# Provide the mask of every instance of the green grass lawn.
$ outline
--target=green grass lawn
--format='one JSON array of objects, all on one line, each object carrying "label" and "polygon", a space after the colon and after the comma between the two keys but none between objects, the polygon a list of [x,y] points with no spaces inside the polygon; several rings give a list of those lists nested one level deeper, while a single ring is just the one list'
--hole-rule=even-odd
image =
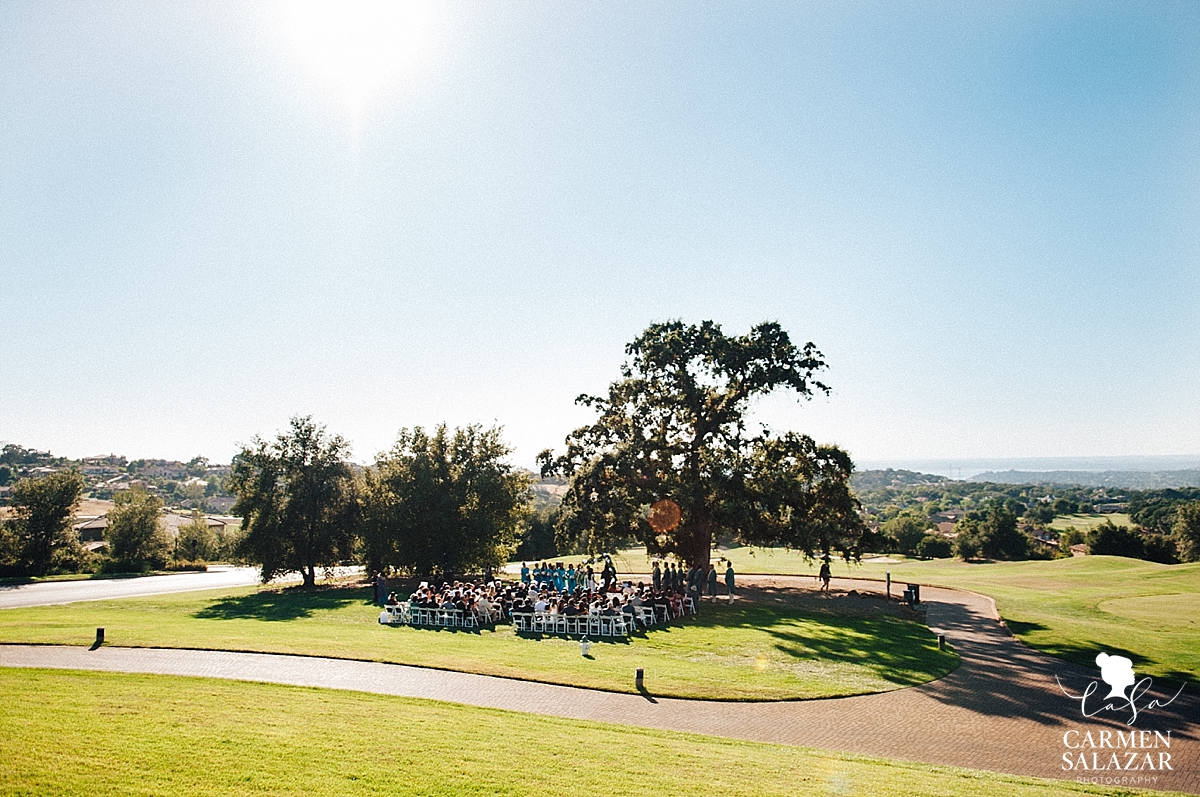
[{"label": "green grass lawn", "polygon": [[[808,794],[951,797],[1001,794],[1011,797],[1053,797],[1066,794],[1115,794],[1110,788],[794,748],[350,692],[190,678],[42,670],[0,669],[0,740],[0,795],[305,795],[347,797],[378,794],[431,797],[471,795],[681,795],[737,797]],[[1120,788],[1119,794],[1155,794]]]},{"label": "green grass lawn", "polygon": [[[1200,564],[1164,565],[1120,557],[1089,556],[1047,561],[969,563],[949,559],[924,561],[892,557],[898,561],[868,561],[856,566],[835,560],[832,571],[836,577],[882,578],[890,571],[894,581],[908,581],[973,590],[993,597],[1005,622],[1026,643],[1043,651],[1092,668],[1097,652],[1120,652],[1133,660],[1138,674],[1200,682]],[[816,575],[818,563],[808,562],[798,553],[775,549],[732,548],[717,553],[733,561],[738,574],[760,573]],[[645,568],[644,550],[634,549],[619,557],[632,569]]]},{"label": "green grass lawn", "polygon": [[1111,514],[1085,514],[1063,515],[1058,516],[1049,524],[1049,528],[1056,531],[1065,531],[1069,529],[1078,529],[1086,532],[1103,524],[1110,520],[1115,526],[1127,526],[1131,527],[1134,525],[1129,515],[1120,513]]},{"label": "green grass lawn", "polygon": [[849,616],[819,610],[744,601],[703,606],[700,615],[620,641],[600,641],[592,646],[591,659],[581,657],[578,642],[558,637],[518,637],[506,624],[477,632],[380,626],[367,587],[304,591],[254,588],[134,598],[0,611],[0,642],[88,645],[98,627],[105,627],[109,643],[126,646],[202,648],[306,654],[393,662],[634,693],[634,671],[643,667],[648,689],[656,695],[735,700],[801,699],[884,691],[936,679],[957,667],[958,655],[937,649],[935,638],[925,626],[881,613],[860,612]]}]

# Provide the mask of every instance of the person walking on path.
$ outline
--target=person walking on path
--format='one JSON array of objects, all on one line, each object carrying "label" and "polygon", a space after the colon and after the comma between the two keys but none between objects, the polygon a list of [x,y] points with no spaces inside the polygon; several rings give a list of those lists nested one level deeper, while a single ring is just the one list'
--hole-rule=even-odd
[{"label": "person walking on path", "polygon": [[830,561],[829,557],[827,555],[823,560],[818,576],[822,584],[820,591],[828,592],[831,578]]},{"label": "person walking on path", "polygon": [[725,573],[725,584],[729,598],[732,599],[736,592],[735,581],[735,574],[732,562],[730,562]]},{"label": "person walking on path", "polygon": [[710,601],[715,603],[718,585],[718,578],[715,565],[710,563],[709,570],[707,577],[707,585]]}]

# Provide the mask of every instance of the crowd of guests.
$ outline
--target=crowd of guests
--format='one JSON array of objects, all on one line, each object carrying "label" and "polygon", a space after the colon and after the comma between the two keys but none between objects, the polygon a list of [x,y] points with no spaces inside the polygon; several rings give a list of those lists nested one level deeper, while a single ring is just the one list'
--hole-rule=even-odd
[{"label": "crowd of guests", "polygon": [[[457,611],[474,616],[478,624],[489,625],[510,619],[512,608],[517,598],[515,585],[505,585],[500,579],[478,583],[456,581],[435,586],[423,581],[407,598],[409,609],[444,610]],[[393,591],[387,598],[386,606],[397,606],[401,601]]]},{"label": "crowd of guests", "polygon": [[[437,586],[423,581],[407,598],[409,609],[450,610],[474,616],[480,626],[510,621],[515,615],[525,620],[539,613],[571,617],[595,616],[623,618],[627,628],[645,628],[652,622],[666,622],[694,611],[705,591],[715,598],[718,580],[715,568],[711,564],[707,573],[698,568],[685,569],[672,563],[654,562],[650,583],[618,582],[616,569],[607,557],[598,578],[592,565],[535,564],[532,568],[523,562],[517,584],[490,578],[479,583],[464,581],[444,582]],[[386,580],[380,574],[376,579],[376,600],[391,608],[400,605],[400,598],[393,592],[384,597],[387,591]],[[734,574],[731,566],[725,573],[725,586],[731,596],[734,592]]]}]

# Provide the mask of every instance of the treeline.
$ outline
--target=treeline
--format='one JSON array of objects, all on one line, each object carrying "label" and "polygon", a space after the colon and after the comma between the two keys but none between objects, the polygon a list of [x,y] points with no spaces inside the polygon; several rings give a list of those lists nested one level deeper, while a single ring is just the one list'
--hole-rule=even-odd
[{"label": "treeline", "polygon": [[[926,557],[959,556],[963,558],[1016,559],[1069,556],[1072,545],[1085,544],[1090,554],[1127,556],[1167,564],[1196,560],[1200,528],[1200,488],[1163,489],[1112,494],[1105,489],[1024,484],[1018,485],[954,481],[927,474],[887,470],[855,474],[853,481],[859,501],[879,525],[875,544],[882,550]],[[1091,530],[1070,529],[1058,533],[1048,527],[1058,516],[1093,513],[1097,504],[1124,505],[1134,525],[1116,525],[1110,520]],[[952,537],[932,531],[933,520],[941,513],[954,511],[962,514]]]},{"label": "treeline", "polygon": [[471,426],[450,430],[443,424],[432,430],[402,430],[394,447],[377,458],[373,466],[356,473],[347,460],[349,443],[306,418],[292,418],[290,429],[271,440],[256,439],[234,458],[228,483],[238,500],[232,511],[242,517],[245,532],[237,553],[261,566],[264,581],[287,572],[301,572],[305,585],[313,585],[318,571],[346,562],[362,562],[371,572],[396,571],[421,576],[483,572],[501,566],[516,547],[529,516],[531,475],[513,469],[505,460],[510,451],[502,442],[498,430]]},{"label": "treeline", "polygon": [[200,561],[233,557],[237,544],[236,536],[212,530],[203,515],[194,511],[190,522],[181,526],[174,540],[169,536],[163,522],[163,503],[157,496],[139,487],[116,494],[114,508],[108,512],[104,537],[108,544],[106,550],[90,551],[83,546],[72,523],[83,493],[84,481],[78,471],[62,471],[42,477],[21,479],[12,487],[11,514],[0,526],[0,576],[42,576],[59,573],[98,572],[135,572],[164,569],[195,569]]},{"label": "treeline", "polygon": [[74,470],[18,480],[12,488],[11,515],[0,527],[0,576],[29,576],[94,571],[131,572],[166,569],[190,569],[208,561],[238,561],[260,565],[264,581],[289,572],[300,572],[306,584],[314,584],[318,570],[359,562],[374,571],[396,571],[423,576],[482,571],[502,565],[529,533],[544,532],[546,507],[540,520],[532,508],[530,473],[515,470],[504,461],[509,453],[497,430],[469,427],[402,430],[394,447],[365,469],[350,465],[348,443],[307,418],[293,418],[289,430],[268,441],[256,439],[235,457],[227,483],[237,496],[233,512],[244,519],[237,534],[212,529],[198,510],[173,539],[164,525],[163,500],[140,486],[115,493],[104,534],[107,551],[86,551],[72,525],[85,485],[83,477]]}]

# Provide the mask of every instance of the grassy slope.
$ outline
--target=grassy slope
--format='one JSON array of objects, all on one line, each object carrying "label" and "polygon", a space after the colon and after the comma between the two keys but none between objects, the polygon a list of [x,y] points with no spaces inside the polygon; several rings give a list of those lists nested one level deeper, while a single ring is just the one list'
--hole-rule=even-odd
[{"label": "grassy slope", "polygon": [[[1188,678],[1200,682],[1200,563],[1170,566],[1119,557],[1088,556],[1049,561],[966,563],[955,560],[869,562],[857,566],[834,561],[834,577],[882,578],[890,571],[894,581],[906,580],[967,589],[993,596],[1004,620],[1028,645],[1090,667],[1098,651],[1119,652],[1132,658],[1139,673],[1175,679]],[[815,574],[817,565],[791,551],[738,548],[719,553],[733,560],[738,573]],[[645,562],[632,553],[626,557],[631,564]]]},{"label": "grassy slope", "polygon": [[580,656],[578,642],[557,638],[518,638],[507,625],[476,633],[379,625],[366,588],[342,588],[306,593],[296,590],[244,590],[182,594],[0,611],[0,641],[84,645],[93,640],[95,627],[105,626],[107,640],[117,645],[229,649],[308,654],[385,661],[631,692],[635,668],[645,668],[648,688],[658,695],[726,699],[797,699],[882,691],[938,678],[957,667],[957,654],[937,651],[936,641],[926,627],[887,616],[846,617],[743,602],[704,607],[699,617],[652,630],[627,642],[600,642],[592,647],[592,660]]},{"label": "grassy slope", "polygon": [[[512,795],[585,793],[594,797],[655,794],[728,796],[816,794],[949,797],[1001,794],[1012,797],[1118,793],[1107,788],[841,754],[347,692],[200,679],[37,670],[0,670],[0,740],[0,795],[297,795]],[[1151,794],[1122,788],[1120,794]]]}]

